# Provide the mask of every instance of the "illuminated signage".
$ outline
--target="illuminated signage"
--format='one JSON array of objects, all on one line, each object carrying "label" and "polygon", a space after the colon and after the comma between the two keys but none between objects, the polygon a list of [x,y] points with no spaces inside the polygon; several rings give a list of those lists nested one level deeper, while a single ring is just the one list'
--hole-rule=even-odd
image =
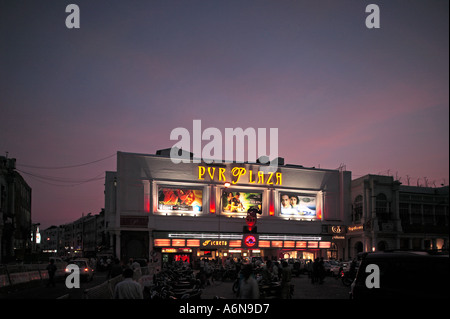
[{"label": "illuminated signage", "polygon": [[348,228],[348,232],[352,232],[361,231],[363,230],[363,225],[357,225],[353,226],[349,226]]},{"label": "illuminated signage", "polygon": [[[250,184],[281,185],[282,185],[282,172],[270,172],[266,174],[262,171],[254,172],[243,167],[235,167],[231,169],[231,176],[233,176],[232,184],[238,184],[243,176],[247,177],[249,185]],[[226,168],[213,166],[209,167],[202,166],[198,166],[198,180],[204,180],[206,176],[213,180],[226,182],[225,174],[230,175]]]},{"label": "illuminated signage", "polygon": [[248,247],[250,248],[255,246],[257,242],[256,237],[253,235],[249,235],[244,238],[244,244]]},{"label": "illuminated signage", "polygon": [[321,213],[320,206],[316,208],[316,196],[307,195],[303,195],[295,193],[280,193],[280,204],[281,208],[280,213],[283,216],[291,216],[298,217],[302,219],[321,219]]},{"label": "illuminated signage", "polygon": [[203,240],[201,244],[202,247],[227,247],[228,245],[228,241],[226,240],[214,240],[206,239],[208,240]]},{"label": "illuminated signage", "polygon": [[175,248],[164,248],[160,251],[162,251],[162,253],[176,253],[179,251]]},{"label": "illuminated signage", "polygon": [[264,248],[269,248],[270,246],[270,241],[259,241],[259,247]]},{"label": "illuminated signage", "polygon": [[335,234],[340,234],[345,232],[345,227],[343,226],[331,226],[331,232]]},{"label": "illuminated signage", "polygon": [[223,192],[222,197],[222,208],[223,212],[240,213],[245,213],[252,207],[256,207],[257,209],[261,209],[262,199],[262,193],[254,193],[232,192]]},{"label": "illuminated signage", "polygon": [[158,210],[169,211],[196,212],[202,212],[202,190],[183,188],[160,187],[158,190]]},{"label": "illuminated signage", "polygon": [[229,243],[229,247],[241,247],[241,240],[230,240]]},{"label": "illuminated signage", "polygon": [[331,242],[319,242],[319,248],[323,248],[327,249],[331,248]]}]

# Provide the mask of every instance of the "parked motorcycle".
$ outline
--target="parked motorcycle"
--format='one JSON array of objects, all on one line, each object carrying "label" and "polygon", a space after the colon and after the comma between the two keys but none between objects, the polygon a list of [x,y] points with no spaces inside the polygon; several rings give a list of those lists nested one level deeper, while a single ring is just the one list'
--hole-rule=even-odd
[{"label": "parked motorcycle", "polygon": [[144,293],[147,298],[152,299],[200,299],[202,292],[200,288],[201,283],[199,279],[194,278],[192,271],[188,270],[168,267],[169,268],[164,269],[153,277],[153,285],[149,287],[146,287]]},{"label": "parked motorcycle", "polygon": [[341,279],[344,286],[349,287],[353,282],[355,278],[356,273],[348,271],[348,272],[341,271]]}]

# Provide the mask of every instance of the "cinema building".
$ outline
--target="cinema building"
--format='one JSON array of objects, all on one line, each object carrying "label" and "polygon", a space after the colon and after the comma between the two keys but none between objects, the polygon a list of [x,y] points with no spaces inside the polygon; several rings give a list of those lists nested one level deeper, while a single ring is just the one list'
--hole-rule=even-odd
[{"label": "cinema building", "polygon": [[[346,171],[303,167],[299,165],[284,164],[284,159],[278,158],[277,168],[271,171],[269,164],[253,163],[207,163],[191,157],[188,163],[172,163],[169,148],[153,155],[117,152],[117,172],[106,172],[105,189],[105,224],[110,244],[115,255],[121,259],[159,256],[165,261],[182,259],[192,261],[202,258],[243,258],[255,256],[266,258],[343,258],[349,255],[345,251],[345,231],[351,215],[351,173]],[[260,213],[248,216],[247,212],[250,207],[257,208]]]}]

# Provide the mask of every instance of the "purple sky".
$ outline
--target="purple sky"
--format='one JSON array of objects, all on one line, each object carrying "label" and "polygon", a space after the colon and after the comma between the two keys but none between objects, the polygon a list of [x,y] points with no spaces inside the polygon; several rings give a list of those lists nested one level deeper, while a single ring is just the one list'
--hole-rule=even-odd
[{"label": "purple sky", "polygon": [[[68,169],[37,169],[21,165],[59,167],[86,163],[107,157],[118,151],[154,154],[158,149],[171,147],[175,142],[169,139],[172,129],[182,126],[192,131],[192,119],[201,119],[203,128],[218,127],[223,133],[226,127],[279,128],[279,153],[287,163],[335,169],[343,162],[354,178],[369,173],[398,174],[406,184],[406,175],[411,176],[411,184],[424,183],[424,177],[438,185],[449,182],[449,5],[447,0],[392,1],[317,1],[313,0],[179,1],[13,1],[0,1],[0,154],[17,158],[17,169],[35,175],[22,174],[33,190],[32,220],[46,227],[70,222],[89,212],[98,213],[104,205],[104,171],[115,170],[115,156],[96,163]],[[79,4],[81,12],[81,29],[67,29],[65,7],[71,3]],[[379,4],[381,12],[381,29],[367,29],[365,7],[371,3]],[[93,178],[91,182],[73,185]]]}]

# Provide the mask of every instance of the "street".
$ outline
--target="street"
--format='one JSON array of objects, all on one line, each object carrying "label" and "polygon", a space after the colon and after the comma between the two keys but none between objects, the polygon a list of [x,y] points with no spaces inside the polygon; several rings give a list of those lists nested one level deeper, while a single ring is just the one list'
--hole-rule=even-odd
[{"label": "street", "polygon": [[14,289],[10,289],[10,291],[0,293],[0,299],[56,299],[67,295],[71,299],[82,299],[84,290],[98,285],[102,283],[106,280],[107,272],[95,272],[93,280],[89,282],[81,281],[80,284],[80,288],[74,288],[70,289],[65,286],[65,278],[61,277],[57,277],[55,287],[46,287],[47,280],[33,282],[29,283],[24,286]]},{"label": "street", "polygon": [[[337,280],[333,277],[326,277],[323,284],[312,284],[307,275],[303,274],[298,277],[292,277],[291,283],[295,285],[293,299],[348,299],[349,295],[350,287],[345,287],[339,279]],[[226,282],[216,281],[204,289],[202,295],[202,299],[212,299],[216,297],[228,299],[235,299],[232,289],[233,282]]]},{"label": "street", "polygon": [[[95,274],[93,281],[89,282],[80,282],[80,288],[68,289],[65,285],[63,278],[58,278],[56,282],[56,287],[46,287],[46,282],[37,282],[32,285],[0,294],[0,299],[56,299],[65,296],[71,299],[83,299],[83,290],[102,284],[106,279],[107,272],[99,272]],[[295,285],[293,299],[348,299],[348,293],[350,288],[343,285],[341,280],[337,280],[333,277],[326,277],[323,284],[312,284],[306,275],[301,275],[298,277],[293,277],[291,282]],[[201,299],[212,299],[216,297],[227,299],[237,299],[232,291],[233,281],[214,281],[211,285],[207,285],[202,292]]]}]

